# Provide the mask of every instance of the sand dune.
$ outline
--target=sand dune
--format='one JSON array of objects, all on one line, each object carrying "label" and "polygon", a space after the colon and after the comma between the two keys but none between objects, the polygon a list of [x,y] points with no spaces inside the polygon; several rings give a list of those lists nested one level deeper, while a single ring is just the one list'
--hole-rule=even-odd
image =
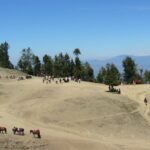
[{"label": "sand dune", "polygon": [[[42,79],[38,78],[32,78],[34,79],[21,81],[11,80],[0,80],[0,122],[1,126],[6,126],[8,129],[8,135],[0,135],[0,150],[17,149],[23,149],[56,150],[136,150],[148,150],[150,146],[149,140],[150,138],[150,122],[149,118],[150,114],[149,110],[149,105],[146,107],[142,101],[145,96],[150,99],[150,85],[120,86],[122,93],[121,95],[107,93],[107,86],[98,84],[83,82],[79,84],[73,82],[66,84],[58,84],[52,83],[47,85],[42,83]],[[13,126],[16,126],[25,128],[25,136],[14,136],[11,130]],[[42,134],[42,139],[33,138],[29,133],[29,129],[40,129]]]}]

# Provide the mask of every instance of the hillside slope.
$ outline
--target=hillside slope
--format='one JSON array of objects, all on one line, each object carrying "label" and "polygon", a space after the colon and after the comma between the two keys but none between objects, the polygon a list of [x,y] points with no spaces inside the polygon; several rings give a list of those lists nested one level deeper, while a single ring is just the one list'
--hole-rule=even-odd
[{"label": "hillside slope", "polygon": [[13,75],[18,76],[22,76],[26,75],[26,74],[20,71],[14,70],[16,69],[9,69],[0,67],[0,75],[3,76],[9,76]]},{"label": "hillside slope", "polygon": [[[145,108],[143,101],[143,97],[147,96],[149,99],[150,91],[149,85],[133,86],[121,86],[122,95],[111,94],[106,92],[107,87],[103,85],[88,83],[83,82],[79,84],[73,82],[66,84],[55,84],[55,82],[47,85],[42,83],[42,79],[38,78],[31,79],[33,80],[15,81],[11,82],[7,81],[0,81],[0,118],[1,126],[6,126],[8,129],[8,135],[1,135],[0,140],[0,147],[2,150],[15,149],[26,149],[33,150],[31,149],[58,150],[136,150],[148,150],[150,146],[149,140],[150,136],[149,111],[149,107]],[[11,130],[13,126],[24,127],[26,135],[22,137],[18,136],[13,136]],[[29,133],[29,129],[40,129],[42,136],[41,140],[32,137]]]}]

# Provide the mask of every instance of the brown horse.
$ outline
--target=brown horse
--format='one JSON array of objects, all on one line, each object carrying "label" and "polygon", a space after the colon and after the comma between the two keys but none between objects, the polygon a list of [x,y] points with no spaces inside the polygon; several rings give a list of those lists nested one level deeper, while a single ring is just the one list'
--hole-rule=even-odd
[{"label": "brown horse", "polygon": [[0,133],[4,133],[7,134],[7,130],[6,127],[0,127]]},{"label": "brown horse", "polygon": [[41,138],[40,130],[30,130],[30,134],[33,134],[34,138],[35,136],[36,134],[37,136],[37,138]]}]

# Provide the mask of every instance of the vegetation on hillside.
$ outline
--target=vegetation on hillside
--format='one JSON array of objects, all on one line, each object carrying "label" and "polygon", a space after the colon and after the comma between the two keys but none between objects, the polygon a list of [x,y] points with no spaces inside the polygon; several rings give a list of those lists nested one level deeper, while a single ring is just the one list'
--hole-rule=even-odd
[{"label": "vegetation on hillside", "polygon": [[114,64],[107,64],[106,67],[102,67],[99,72],[96,80],[97,80],[98,83],[103,83],[112,86],[117,85],[122,82],[126,84],[132,84],[134,81],[138,83],[150,83],[150,71],[145,71],[143,76],[143,69],[138,69],[137,65],[136,65],[134,60],[130,57],[126,57],[122,62],[122,63],[124,70],[122,74],[121,74],[117,68]]},{"label": "vegetation on hillside", "polygon": [[79,56],[81,53],[79,48],[78,50],[78,48],[73,51],[74,56],[75,54],[75,59],[73,59],[66,53],[67,54],[60,53],[53,58],[50,56],[46,54],[43,57],[43,61],[41,62],[38,56],[35,55],[30,48],[28,48],[22,50],[22,54],[19,60],[18,64],[18,68],[22,71],[31,75],[39,76],[40,75],[53,75],[56,77],[66,77],[73,76],[77,78],[79,78],[85,81],[89,81],[93,82],[94,80],[94,72],[92,68],[88,62],[84,63],[80,60]]},{"label": "vegetation on hillside", "polygon": [[[111,86],[119,85],[122,81],[123,82],[127,84],[132,84],[134,80],[135,81],[140,81],[140,83],[150,83],[150,71],[146,70],[145,73],[142,68],[138,69],[137,65],[136,65],[134,60],[130,57],[126,57],[122,62],[123,67],[124,69],[123,73],[120,73],[117,67],[113,64],[108,64],[104,67],[100,68],[100,70],[98,75],[95,79],[93,69],[89,63],[87,62],[83,63],[80,59],[81,52],[79,48],[74,49],[73,53],[75,57],[74,58],[74,59],[69,56],[69,54],[65,53],[66,54],[60,53],[54,56],[54,58],[47,54],[43,56],[42,60],[36,55],[32,52],[31,48],[27,48],[22,50],[22,53],[17,65],[18,66],[14,67],[28,74],[37,76],[42,75],[52,75],[56,77],[66,77],[73,76],[77,78],[79,78],[85,81],[96,82],[105,84]],[[14,68],[13,64],[10,62],[8,52],[9,48],[9,44],[6,42],[0,44],[0,67],[2,67],[12,69]]]}]

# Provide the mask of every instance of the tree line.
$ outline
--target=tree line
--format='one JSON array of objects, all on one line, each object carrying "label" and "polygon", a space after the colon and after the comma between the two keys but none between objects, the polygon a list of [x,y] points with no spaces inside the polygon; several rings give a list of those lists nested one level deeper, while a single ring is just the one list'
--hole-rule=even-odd
[{"label": "tree line", "polygon": [[80,60],[79,56],[81,53],[80,49],[76,48],[73,52],[74,56],[75,54],[75,59],[71,58],[67,53],[63,54],[64,53],[59,53],[59,54],[54,56],[54,58],[53,58],[49,55],[45,54],[42,59],[42,61],[40,61],[39,57],[33,54],[31,48],[26,48],[28,49],[23,49],[22,52],[21,58],[20,58],[17,66],[19,70],[20,70],[28,74],[37,76],[44,75],[48,75],[58,77],[68,77],[73,76],[77,78],[79,78],[85,81],[89,81],[93,82],[94,80],[94,72],[92,68],[88,62],[84,63]]},{"label": "tree line", "polygon": [[130,57],[126,57],[122,62],[123,69],[123,73],[121,74],[118,69],[114,64],[107,64],[106,66],[101,68],[99,72],[97,77],[97,81],[98,83],[102,83],[113,86],[119,85],[121,82],[127,84],[133,84],[133,82],[141,84],[144,83],[150,83],[150,71],[146,70],[147,71],[143,72],[143,69],[138,69],[138,67],[134,60]]},{"label": "tree line", "polygon": [[[139,80],[143,83],[150,83],[150,72],[149,70],[143,71],[143,69],[138,69],[138,67],[135,63],[133,59],[131,57],[127,57],[122,61],[123,69],[123,73],[121,74],[115,64],[106,64],[108,65],[102,67],[99,72],[96,78],[94,76],[94,71],[90,64],[87,62],[83,63],[80,59],[81,52],[79,48],[76,48],[73,52],[73,53],[75,57],[74,59],[69,56],[69,54],[65,53],[66,54],[60,53],[52,57],[50,55],[46,54],[42,57],[42,60],[38,59],[40,58],[32,52],[31,48],[26,48],[21,51],[21,55],[16,67],[15,68],[24,72],[28,74],[37,76],[44,75],[49,75],[57,77],[66,77],[73,76],[77,78],[79,78],[85,81],[95,82],[102,83],[104,84],[113,86],[118,85],[122,82],[126,83],[127,84],[132,84],[134,80],[135,81]],[[14,67],[9,58],[8,52],[9,46],[10,45],[6,42],[0,44],[0,65],[1,67],[13,69]]]}]

